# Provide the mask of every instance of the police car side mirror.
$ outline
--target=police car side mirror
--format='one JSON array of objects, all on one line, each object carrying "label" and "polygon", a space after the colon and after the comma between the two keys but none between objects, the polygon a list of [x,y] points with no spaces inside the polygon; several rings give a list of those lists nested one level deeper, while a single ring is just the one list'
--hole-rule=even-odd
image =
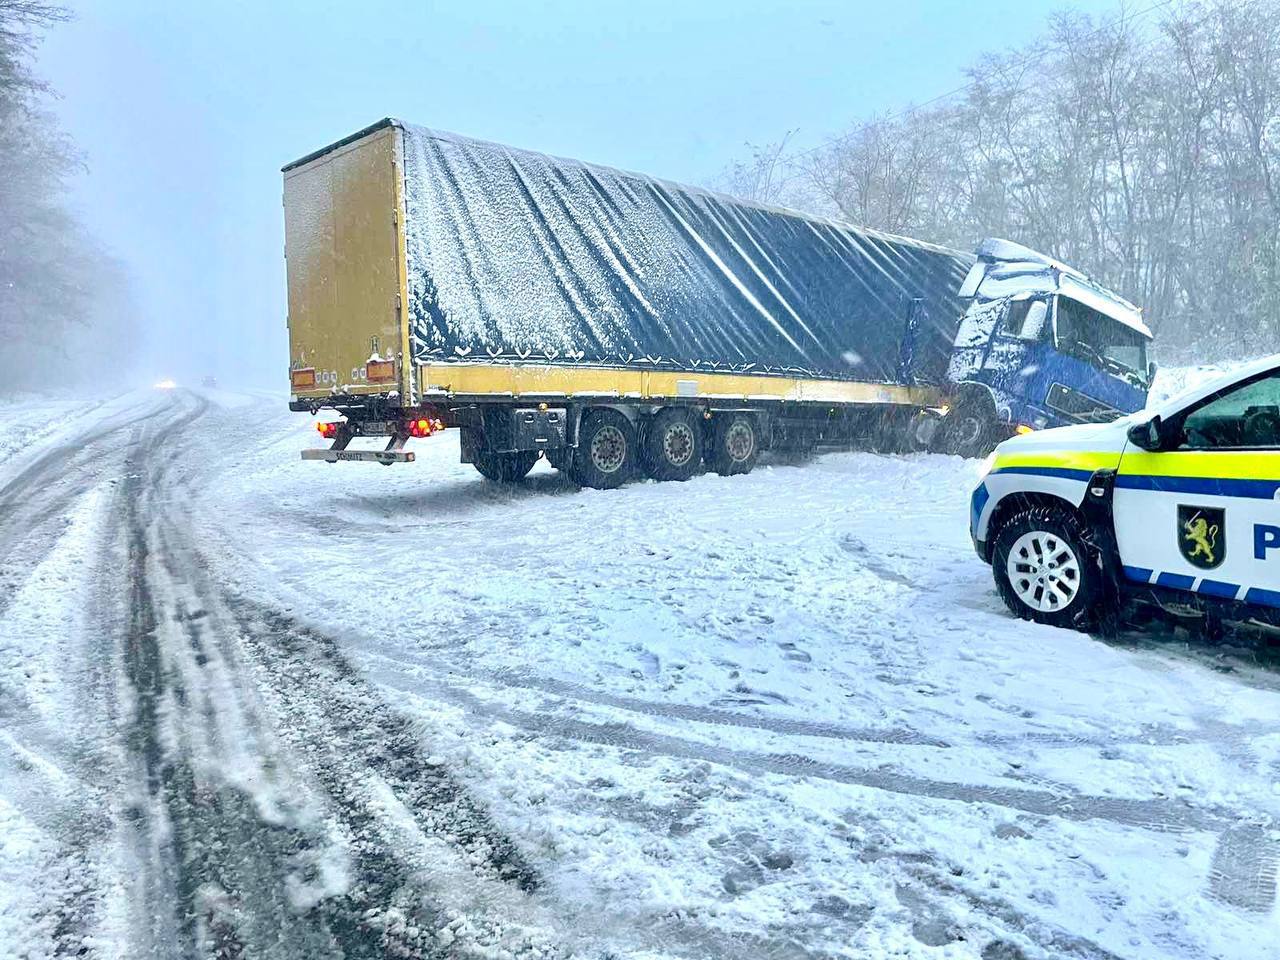
[{"label": "police car side mirror", "polygon": [[1141,449],[1154,452],[1160,450],[1162,446],[1162,423],[1160,415],[1156,415],[1149,420],[1135,424],[1129,428],[1127,435],[1130,442]]}]

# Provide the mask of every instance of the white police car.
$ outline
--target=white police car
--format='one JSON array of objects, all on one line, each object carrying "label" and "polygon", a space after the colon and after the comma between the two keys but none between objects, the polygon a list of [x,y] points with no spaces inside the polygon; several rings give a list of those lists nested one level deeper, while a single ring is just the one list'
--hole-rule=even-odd
[{"label": "white police car", "polygon": [[990,457],[971,503],[971,534],[980,557],[990,564],[1002,599],[1017,616],[1058,626],[1094,627],[1127,598],[1148,599],[1228,619],[1280,623],[1280,355],[1255,362],[1155,408],[1108,423],[1071,426],[1018,436],[999,445]]}]

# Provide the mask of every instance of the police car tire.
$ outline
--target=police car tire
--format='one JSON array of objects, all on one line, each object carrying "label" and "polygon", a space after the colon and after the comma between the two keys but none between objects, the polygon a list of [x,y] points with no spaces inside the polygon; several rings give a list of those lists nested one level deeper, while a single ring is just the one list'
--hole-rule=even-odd
[{"label": "police car tire", "polygon": [[[1008,608],[1018,617],[1053,626],[1087,630],[1097,622],[1099,605],[1103,596],[1101,571],[1085,544],[1085,527],[1081,520],[1069,510],[1049,507],[1032,507],[1015,514],[1002,527],[997,535],[993,551],[992,568],[998,592]],[[1025,603],[1018,595],[1008,576],[1008,560],[1010,552],[1019,539],[1025,535],[1037,531],[1048,533],[1062,540],[1074,554],[1080,571],[1080,580],[1075,594],[1063,609],[1050,611],[1038,610]]]},{"label": "police car tire", "polygon": [[539,456],[537,451],[530,452],[500,453],[476,453],[473,465],[480,474],[490,481],[504,483],[512,483],[520,481],[531,471]]}]

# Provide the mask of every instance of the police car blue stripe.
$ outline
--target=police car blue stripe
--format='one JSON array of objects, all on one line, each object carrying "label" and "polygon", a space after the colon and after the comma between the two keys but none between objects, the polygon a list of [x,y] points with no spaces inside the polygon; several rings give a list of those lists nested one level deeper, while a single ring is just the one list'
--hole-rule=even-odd
[{"label": "police car blue stripe", "polygon": [[1093,475],[1093,471],[1053,467],[1020,466],[999,467],[992,473],[999,474],[1012,474],[1037,475],[1076,480],[1087,483]]},{"label": "police car blue stripe", "polygon": [[1195,578],[1179,574],[1163,572],[1158,575],[1155,583],[1159,586],[1190,591],[1195,583]]},{"label": "police car blue stripe", "polygon": [[1280,592],[1258,588],[1251,588],[1246,595],[1245,600],[1250,603],[1275,607],[1280,607]]},{"label": "police car blue stripe", "polygon": [[1225,496],[1255,499],[1274,499],[1280,488],[1280,481],[1268,479],[1239,479],[1126,474],[1116,476],[1115,486],[1121,488],[1191,494]]},{"label": "police car blue stripe", "polygon": [[1130,566],[1123,566],[1123,572],[1126,578],[1143,583],[1149,583],[1154,572],[1152,569]]},{"label": "police car blue stripe", "polygon": [[971,498],[971,507],[970,528],[971,536],[976,538],[982,513],[990,498],[990,492],[983,481],[975,490]]},{"label": "police car blue stripe", "polygon": [[1234,599],[1240,591],[1240,585],[1227,582],[1206,579],[1202,579],[1196,588],[1197,592],[1211,596],[1229,599]]}]

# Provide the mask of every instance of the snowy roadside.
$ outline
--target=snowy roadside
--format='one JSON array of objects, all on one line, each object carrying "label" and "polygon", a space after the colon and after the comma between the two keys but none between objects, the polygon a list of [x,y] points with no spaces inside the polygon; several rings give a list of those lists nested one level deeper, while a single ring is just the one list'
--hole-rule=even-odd
[{"label": "snowy roadside", "polygon": [[483,798],[548,878],[563,911],[587,939],[636,956],[733,954],[728,945],[792,944],[794,955],[825,951],[841,955],[972,956],[1003,942],[1034,956],[1267,957],[1277,912],[1214,885],[1243,842],[1254,848],[1242,861],[1274,899],[1275,818],[1280,812],[1280,685],[1271,673],[1216,661],[1173,640],[1115,645],[1010,619],[967,541],[964,515],[976,465],[951,458],[834,454],[737,478],[699,477],[685,484],[637,483],[617,492],[576,491],[542,465],[521,488],[498,489],[458,462],[454,433],[417,443],[418,463],[407,468],[299,463],[296,449],[313,442],[310,422],[263,398],[213,413],[187,441],[194,521],[216,571],[243,592],[331,636],[419,725],[431,748]]}]

